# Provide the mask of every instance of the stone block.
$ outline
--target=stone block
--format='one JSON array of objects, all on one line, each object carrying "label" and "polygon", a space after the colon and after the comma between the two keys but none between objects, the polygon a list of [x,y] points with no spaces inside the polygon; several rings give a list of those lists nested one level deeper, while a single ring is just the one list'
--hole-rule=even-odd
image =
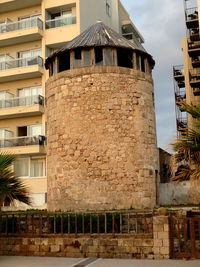
[{"label": "stone block", "polygon": [[170,251],[169,252],[169,247],[161,247],[160,250],[160,254],[163,255],[169,255]]},{"label": "stone block", "polygon": [[167,232],[158,232],[158,239],[168,239],[169,237],[169,233]]},{"label": "stone block", "polygon": [[50,250],[50,246],[48,245],[40,245],[39,247],[39,251],[42,252],[49,252]]},{"label": "stone block", "polygon": [[50,252],[55,253],[56,252],[60,252],[60,246],[58,245],[50,245]]},{"label": "stone block", "polygon": [[39,245],[28,245],[27,247],[27,251],[30,252],[39,252]]},{"label": "stone block", "polygon": [[162,247],[163,245],[163,241],[160,239],[154,239],[154,246],[157,247]]}]

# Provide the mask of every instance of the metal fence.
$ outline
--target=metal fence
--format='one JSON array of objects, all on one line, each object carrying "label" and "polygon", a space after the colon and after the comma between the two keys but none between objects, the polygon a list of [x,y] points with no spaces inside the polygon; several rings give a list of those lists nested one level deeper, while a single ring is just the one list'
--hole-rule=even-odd
[{"label": "metal fence", "polygon": [[33,95],[35,96],[21,97],[13,98],[2,100],[0,100],[0,109],[16,107],[22,106],[26,106],[39,105],[44,106],[44,97],[40,95]]},{"label": "metal fence", "polygon": [[0,25],[0,33],[5,33],[20,30],[36,27],[37,27],[42,30],[43,28],[43,23],[41,19],[39,18],[28,18],[30,19],[26,19],[19,21],[15,22],[11,22],[3,24]]},{"label": "metal fence", "polygon": [[61,27],[69,25],[76,24],[76,17],[74,16],[70,16],[72,17],[61,17],[56,19],[48,20],[47,20],[45,24],[46,29],[57,28],[57,27]]},{"label": "metal fence", "polygon": [[18,68],[30,66],[36,65],[43,66],[43,59],[39,56],[35,57],[21,58],[20,58],[12,60],[8,60],[3,62],[0,62],[0,70],[5,70],[14,68]]},{"label": "metal fence", "polygon": [[39,136],[25,137],[19,137],[3,139],[0,140],[0,148],[7,148],[12,147],[25,146],[40,145],[44,145],[45,139],[45,137],[40,135]]},{"label": "metal fence", "polygon": [[71,234],[121,234],[125,235],[129,234],[138,235],[153,236],[153,214],[145,212],[121,212],[83,213],[85,214],[77,213],[49,213],[45,212],[39,213],[29,213],[26,212],[22,213],[4,213],[0,214],[0,236],[9,235],[19,236],[22,235],[34,235]]}]

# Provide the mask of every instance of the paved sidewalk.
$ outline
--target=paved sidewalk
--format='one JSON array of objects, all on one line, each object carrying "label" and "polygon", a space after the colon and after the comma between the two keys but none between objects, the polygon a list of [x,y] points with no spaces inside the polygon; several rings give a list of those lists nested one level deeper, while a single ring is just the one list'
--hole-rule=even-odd
[{"label": "paved sidewalk", "polygon": [[67,258],[63,258],[31,257],[24,257],[4,256],[0,256],[0,267],[47,267],[45,266],[52,267],[76,267],[74,266],[81,267],[87,266],[94,267],[200,267],[200,260],[183,261],[173,260],[131,260],[109,259],[89,259]]}]

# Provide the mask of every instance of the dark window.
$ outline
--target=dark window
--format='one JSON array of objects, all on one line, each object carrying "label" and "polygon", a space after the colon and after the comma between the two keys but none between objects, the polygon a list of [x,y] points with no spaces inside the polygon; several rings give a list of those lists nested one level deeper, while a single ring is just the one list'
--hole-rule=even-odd
[{"label": "dark window", "polygon": [[75,54],[75,60],[81,60],[82,59],[81,50],[82,49],[76,49],[74,50]]},{"label": "dark window", "polygon": [[64,70],[69,70],[70,68],[70,56],[68,51],[66,52],[65,53],[58,57],[59,65],[59,72],[66,71]]},{"label": "dark window", "polygon": [[98,65],[103,65],[103,52],[102,48],[98,47],[99,48],[95,48],[95,64]]},{"label": "dark window", "polygon": [[141,71],[144,72],[145,72],[145,60],[142,56],[141,58]]},{"label": "dark window", "polygon": [[21,126],[23,127],[18,127],[18,137],[23,136],[27,136],[27,126]]},{"label": "dark window", "polygon": [[137,53],[136,56],[136,69],[140,70],[140,57]]},{"label": "dark window", "polygon": [[123,67],[129,68],[133,68],[133,54],[132,50],[123,49],[119,49],[117,50],[118,66]]}]

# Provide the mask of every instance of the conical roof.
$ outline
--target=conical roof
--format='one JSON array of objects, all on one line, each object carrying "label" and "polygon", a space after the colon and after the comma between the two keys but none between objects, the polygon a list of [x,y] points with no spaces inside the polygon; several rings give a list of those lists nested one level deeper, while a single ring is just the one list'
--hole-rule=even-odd
[{"label": "conical roof", "polygon": [[61,52],[65,50],[78,48],[83,47],[107,46],[114,47],[118,47],[136,49],[146,52],[142,45],[141,44],[136,38],[131,42],[125,38],[120,35],[102,22],[97,22],[97,23],[93,25],[88,28],[78,36],[71,41],[66,44],[63,48],[59,50]]},{"label": "conical roof", "polygon": [[138,50],[144,53],[148,54],[140,42],[133,35],[133,40],[132,42],[123,37],[112,29],[104,24],[103,22],[97,22],[97,23],[93,25],[88,28],[78,36],[76,37],[72,40],[66,43],[66,45],[59,50],[52,54],[46,61],[46,65],[48,64],[49,60],[55,56],[64,52],[67,50],[76,49],[74,48],[91,47],[100,47],[98,46],[107,47],[119,47],[123,48],[128,49]]}]

